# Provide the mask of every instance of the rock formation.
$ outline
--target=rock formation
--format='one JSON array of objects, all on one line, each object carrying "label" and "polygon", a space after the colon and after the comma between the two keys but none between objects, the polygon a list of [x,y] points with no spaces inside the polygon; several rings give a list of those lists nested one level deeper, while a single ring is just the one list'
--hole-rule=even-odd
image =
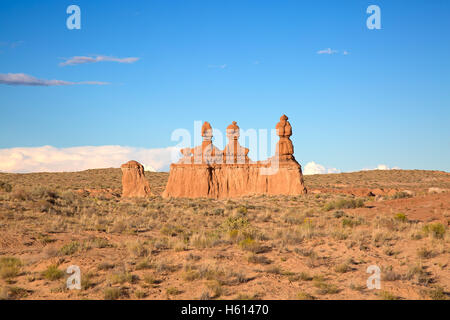
[{"label": "rock formation", "polygon": [[279,161],[285,161],[293,159],[293,155],[294,151],[292,141],[289,139],[292,134],[292,128],[290,124],[286,115],[284,115],[280,118],[280,122],[276,126],[276,130],[277,134],[280,138],[276,148],[276,153],[279,157]]},{"label": "rock formation", "polygon": [[146,197],[152,195],[150,188],[149,182],[145,179],[144,168],[141,164],[133,160],[126,163],[121,166],[122,174],[122,197]]},{"label": "rock formation", "polygon": [[234,120],[231,125],[228,126],[226,131],[228,142],[223,152],[223,163],[230,164],[238,164],[249,163],[248,152],[249,154],[249,149],[241,146],[238,141],[240,134],[240,128]]},{"label": "rock formation", "polygon": [[300,164],[295,159],[293,155],[293,146],[291,141],[292,129],[287,117],[283,115],[276,127],[280,140],[277,144],[275,155],[271,158],[265,161],[252,162],[248,157],[249,149],[241,146],[238,141],[241,132],[235,121],[227,127],[227,133],[228,143],[222,152],[212,144],[212,126],[206,121],[202,127],[202,145],[191,149],[187,148],[181,150],[183,157],[178,163],[171,165],[169,179],[162,197],[180,197],[195,198],[199,197],[220,198],[232,198],[255,194],[282,195],[297,195],[306,193]]}]

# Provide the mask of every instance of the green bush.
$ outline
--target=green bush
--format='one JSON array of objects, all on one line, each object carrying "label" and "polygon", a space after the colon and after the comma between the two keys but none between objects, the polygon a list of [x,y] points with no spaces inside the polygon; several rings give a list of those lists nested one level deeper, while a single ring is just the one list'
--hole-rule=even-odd
[{"label": "green bush", "polygon": [[431,234],[433,238],[439,239],[443,239],[446,232],[446,227],[441,223],[431,223],[429,224],[424,226],[423,229],[424,233],[428,235],[430,235]]},{"label": "green bush", "polygon": [[41,273],[42,277],[48,280],[55,281],[53,280],[57,280],[63,277],[64,276],[64,272],[60,270],[59,270],[57,265],[50,265],[46,270]]},{"label": "green bush", "polygon": [[407,222],[408,220],[407,216],[403,213],[397,213],[394,217],[395,220],[402,222]]}]

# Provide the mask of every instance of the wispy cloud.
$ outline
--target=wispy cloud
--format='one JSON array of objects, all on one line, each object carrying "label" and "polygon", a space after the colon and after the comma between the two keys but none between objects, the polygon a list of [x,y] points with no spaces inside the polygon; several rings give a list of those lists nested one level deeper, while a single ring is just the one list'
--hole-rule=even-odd
[{"label": "wispy cloud", "polygon": [[221,65],[208,65],[208,68],[212,68],[225,69],[227,66],[227,64],[223,64]]},{"label": "wispy cloud", "polygon": [[8,73],[6,74],[0,74],[0,84],[13,85],[36,86],[56,86],[79,85],[105,85],[110,84],[107,82],[93,81],[73,82],[61,80],[53,80],[39,79],[29,75],[21,73]]},{"label": "wispy cloud", "polygon": [[339,52],[337,51],[339,50],[334,50],[330,48],[328,48],[326,49],[317,51],[317,54],[327,54],[331,55]]},{"label": "wispy cloud", "polygon": [[175,147],[159,148],[151,149],[130,147],[124,146],[111,145],[109,146],[87,146],[64,148],[57,148],[52,146],[0,149],[0,171],[17,173],[38,172],[48,172],[79,171],[97,168],[108,168],[112,167],[117,168],[122,164],[130,160],[135,160],[143,164],[145,169],[151,171],[168,171],[170,163],[177,161],[179,156],[179,149]]},{"label": "wispy cloud", "polygon": [[65,58],[65,61],[59,64],[61,66],[76,65],[89,63],[108,62],[126,63],[129,64],[133,63],[139,60],[141,58],[136,57],[132,57],[120,58],[108,56],[100,55],[97,55],[93,56],[76,56],[69,58]]},{"label": "wispy cloud", "polygon": [[343,55],[347,55],[350,53],[346,50],[344,50],[343,53]]}]

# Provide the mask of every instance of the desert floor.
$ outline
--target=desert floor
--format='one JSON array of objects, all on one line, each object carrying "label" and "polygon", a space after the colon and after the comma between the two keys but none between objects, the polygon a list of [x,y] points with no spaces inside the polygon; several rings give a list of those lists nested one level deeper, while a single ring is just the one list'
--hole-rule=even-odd
[{"label": "desert floor", "polygon": [[[226,200],[200,199],[162,199],[159,195],[163,190],[168,177],[167,173],[145,173],[156,196],[146,199],[124,200],[120,198],[121,186],[121,169],[100,169],[71,173],[0,174],[0,299],[448,299],[450,288],[450,232],[450,173],[433,171],[379,170],[352,173],[306,176],[305,183],[310,193],[304,196],[257,196]],[[81,268],[82,290],[66,289],[67,269],[72,264]],[[366,271],[371,264],[381,268],[381,289],[368,290],[366,284],[369,275]]]}]

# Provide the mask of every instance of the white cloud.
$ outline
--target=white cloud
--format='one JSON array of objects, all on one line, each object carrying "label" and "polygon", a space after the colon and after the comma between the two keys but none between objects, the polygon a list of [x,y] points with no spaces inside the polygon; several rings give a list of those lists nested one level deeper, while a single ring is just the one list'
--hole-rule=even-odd
[{"label": "white cloud", "polygon": [[338,173],[340,172],[338,169],[334,168],[326,168],[322,165],[318,164],[313,161],[306,164],[303,169],[303,174],[307,175],[320,174],[334,173]]},{"label": "white cloud", "polygon": [[107,62],[127,63],[128,64],[133,63],[139,60],[140,59],[136,57],[132,57],[120,58],[114,57],[101,55],[98,55],[94,56],[76,56],[69,58],[68,58],[63,62],[59,64],[61,66],[74,65],[90,63]]},{"label": "white cloud", "polygon": [[379,164],[377,167],[373,168],[366,168],[362,169],[362,171],[375,170],[399,170],[402,168],[397,167],[393,167],[391,168],[388,166],[384,164]]},{"label": "white cloud", "polygon": [[330,54],[328,55],[334,54],[339,52],[336,50],[332,50],[331,48],[327,48],[327,49],[317,51],[317,54]]},{"label": "white cloud", "polygon": [[6,74],[0,74],[0,84],[14,85],[37,86],[53,86],[76,85],[104,85],[108,84],[107,82],[91,81],[76,82],[72,82],[61,80],[53,80],[39,79],[29,75],[21,73],[10,73]]},{"label": "white cloud", "polygon": [[157,149],[150,149],[111,145],[113,146],[88,146],[64,148],[57,148],[52,146],[0,149],[0,171],[7,172],[21,173],[32,172],[48,172],[79,171],[98,168],[108,168],[112,167],[117,168],[122,164],[130,160],[135,160],[143,164],[146,170],[159,171],[168,171],[170,163],[177,161],[179,156],[178,148],[174,147],[161,148]]},{"label": "white cloud", "polygon": [[343,55],[347,55],[350,53],[346,50],[344,50],[343,53]]}]

